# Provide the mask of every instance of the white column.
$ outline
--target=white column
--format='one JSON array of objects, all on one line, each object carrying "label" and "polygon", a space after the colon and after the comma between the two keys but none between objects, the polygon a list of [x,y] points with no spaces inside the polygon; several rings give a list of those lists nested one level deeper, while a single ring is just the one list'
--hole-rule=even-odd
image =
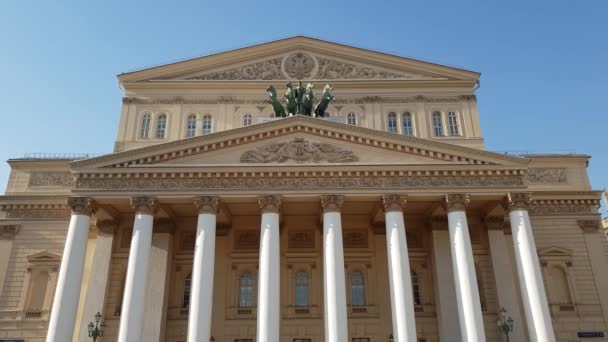
[{"label": "white column", "polygon": [[325,342],[348,342],[347,316],[345,274],[341,220],[341,215],[340,211],[343,203],[343,196],[331,195],[331,196],[321,196],[321,203],[324,210],[323,217],[324,287],[324,296]]},{"label": "white column", "polygon": [[505,220],[503,216],[498,217],[490,217],[486,218],[486,226],[488,229],[489,247],[496,285],[496,289],[499,308],[504,308],[509,316],[513,319],[513,330],[510,337],[514,341],[527,341],[524,329],[525,324],[522,318],[520,304],[520,300],[516,291],[516,286],[513,271],[513,267],[510,256],[508,252],[504,231]]},{"label": "white column", "polygon": [[485,342],[485,336],[482,313],[473,255],[465,209],[465,205],[469,202],[468,195],[458,194],[450,194],[446,196],[446,206],[448,213],[448,221],[453,269],[454,273],[461,337],[462,341],[473,342]]},{"label": "white column", "polygon": [[554,342],[555,338],[545,290],[538,258],[537,251],[527,209],[531,201],[531,197],[529,193],[512,193],[508,195],[509,215],[511,226],[515,256],[526,321],[528,325],[528,330],[531,342]]},{"label": "white column", "polygon": [[165,336],[167,309],[169,296],[170,278],[172,262],[172,254],[173,238],[175,226],[172,220],[167,218],[163,218],[154,220],[154,225],[148,264],[147,283],[148,284],[145,290],[145,306],[143,324],[142,341],[151,342],[160,342],[165,340]]},{"label": "white column", "polygon": [[131,203],[135,211],[135,216],[132,236],[129,254],[128,265],[123,295],[118,342],[124,342],[141,341],[144,311],[145,290],[147,285],[148,265],[152,239],[154,214],[158,206],[158,202],[155,198],[145,197],[135,197],[131,199]]},{"label": "white column", "polygon": [[435,290],[437,294],[437,313],[440,341],[449,341],[453,340],[455,336],[460,336],[460,329],[458,316],[453,314],[458,312],[458,308],[455,286],[455,281],[452,264],[447,218],[439,216],[433,216],[431,221],[433,244],[433,258],[435,281]]},{"label": "white column", "polygon": [[189,311],[188,332],[188,342],[206,342],[210,340],[211,334],[211,320],[213,297],[214,265],[215,261],[216,217],[219,203],[219,198],[215,197],[197,197],[194,202],[199,211],[195,244]]},{"label": "white column", "polygon": [[405,198],[397,195],[387,195],[382,197],[385,210],[386,232],[389,275],[392,321],[394,341],[399,342],[416,342],[416,329],[411,277],[403,211],[403,206],[405,203]]},{"label": "white column", "polygon": [[106,294],[106,289],[108,281],[112,250],[113,238],[114,233],[117,226],[115,221],[109,220],[104,220],[96,223],[97,228],[97,232],[90,272],[88,278],[86,289],[81,310],[81,315],[77,341],[87,341],[88,337],[88,326],[89,322],[93,321],[96,313],[99,312],[103,314]]},{"label": "white column", "polygon": [[93,210],[93,199],[84,197],[74,197],[68,199],[68,205],[72,208],[72,213],[68,230],[59,274],[57,282],[55,296],[52,308],[47,335],[47,342],[62,342],[71,341],[74,333],[75,323],[77,313],[84,267],[90,221],[90,217]]},{"label": "white column", "polygon": [[262,212],[259,260],[258,295],[257,328],[257,341],[272,342],[279,342],[280,312],[280,251],[279,228],[279,211],[281,200],[279,196],[263,196],[259,198],[259,202]]},{"label": "white column", "polygon": [[12,250],[13,241],[15,237],[19,231],[21,226],[17,224],[2,224],[0,227],[0,296],[2,295],[4,283],[6,278],[9,262],[10,257]]}]

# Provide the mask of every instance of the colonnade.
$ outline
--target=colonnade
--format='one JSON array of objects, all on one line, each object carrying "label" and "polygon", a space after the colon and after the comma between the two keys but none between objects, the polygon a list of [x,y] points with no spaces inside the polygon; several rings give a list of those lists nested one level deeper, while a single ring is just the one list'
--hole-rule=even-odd
[{"label": "colonnade", "polygon": [[[48,330],[47,342],[63,342],[72,340],[76,318],[85,259],[90,218],[95,209],[95,203],[91,198],[75,197],[69,200],[72,212]],[[530,198],[528,193],[507,194],[506,200],[512,232],[515,258],[530,341],[555,341],[533,235],[527,210]],[[447,194],[444,200],[448,224],[449,242],[461,340],[469,342],[485,341],[484,326],[466,214],[466,206],[470,198],[463,194]],[[405,196],[391,194],[382,196],[385,219],[393,335],[396,342],[416,342],[416,328],[404,216]],[[152,239],[154,216],[158,206],[157,199],[150,197],[135,197],[130,200],[135,213],[119,330],[119,342],[141,341],[144,313],[144,298]],[[323,214],[324,317],[326,342],[344,342],[348,341],[346,292],[341,214],[344,197],[340,195],[325,195],[320,197]],[[189,342],[206,342],[210,340],[217,212],[221,200],[217,197],[203,196],[195,198],[194,203],[199,210],[195,246],[187,336]],[[279,196],[260,196],[258,200],[261,212],[258,294],[257,342],[279,342],[280,314],[280,269],[279,214],[282,200]]]}]

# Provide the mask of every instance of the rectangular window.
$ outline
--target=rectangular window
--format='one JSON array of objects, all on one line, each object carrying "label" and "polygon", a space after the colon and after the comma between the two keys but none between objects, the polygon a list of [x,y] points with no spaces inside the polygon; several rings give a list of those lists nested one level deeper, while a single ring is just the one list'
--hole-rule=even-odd
[{"label": "rectangular window", "polygon": [[413,129],[412,114],[408,112],[405,112],[402,117],[403,133],[404,135],[409,136],[413,136]]},{"label": "rectangular window", "polygon": [[459,131],[457,114],[454,112],[448,112],[447,119],[448,117],[448,121],[449,135],[451,136],[455,136],[459,135]]},{"label": "rectangular window", "polygon": [[296,294],[295,301],[296,306],[309,306],[309,276],[308,272],[296,272]]},{"label": "rectangular window", "polygon": [[434,136],[443,136],[442,117],[441,113],[439,112],[434,112],[432,116],[432,120]]},{"label": "rectangular window", "polygon": [[397,122],[397,117],[395,113],[392,112],[388,114],[387,121],[387,131],[391,133],[397,133],[398,129]]}]

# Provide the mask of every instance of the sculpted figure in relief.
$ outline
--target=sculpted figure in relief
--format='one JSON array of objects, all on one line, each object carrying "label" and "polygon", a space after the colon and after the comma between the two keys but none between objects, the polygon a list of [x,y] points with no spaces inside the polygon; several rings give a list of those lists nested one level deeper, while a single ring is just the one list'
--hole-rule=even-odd
[{"label": "sculpted figure in relief", "polygon": [[359,159],[350,151],[328,144],[312,142],[306,140],[302,138],[297,138],[291,141],[280,143],[272,143],[244,153],[241,157],[241,162],[248,163],[270,163],[275,162],[282,163],[290,160],[298,162],[320,162],[324,161],[332,163],[353,162]]}]

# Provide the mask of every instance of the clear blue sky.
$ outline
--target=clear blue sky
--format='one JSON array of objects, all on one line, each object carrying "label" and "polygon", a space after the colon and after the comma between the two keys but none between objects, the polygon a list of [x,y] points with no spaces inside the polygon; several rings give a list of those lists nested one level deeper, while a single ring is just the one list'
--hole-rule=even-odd
[{"label": "clear blue sky", "polygon": [[[594,188],[608,187],[608,164],[606,128],[608,121],[608,0],[578,1],[295,1],[272,2],[194,1],[4,1],[0,15],[0,108],[2,120],[0,127],[0,159],[5,160],[31,152],[111,152],[118,124],[121,96],[115,75],[125,71],[301,34],[337,42],[474,70],[483,73],[478,94],[483,133],[489,150],[542,152],[571,151],[592,155],[589,171]],[[0,165],[0,184],[5,184],[9,173],[8,165]]]}]

